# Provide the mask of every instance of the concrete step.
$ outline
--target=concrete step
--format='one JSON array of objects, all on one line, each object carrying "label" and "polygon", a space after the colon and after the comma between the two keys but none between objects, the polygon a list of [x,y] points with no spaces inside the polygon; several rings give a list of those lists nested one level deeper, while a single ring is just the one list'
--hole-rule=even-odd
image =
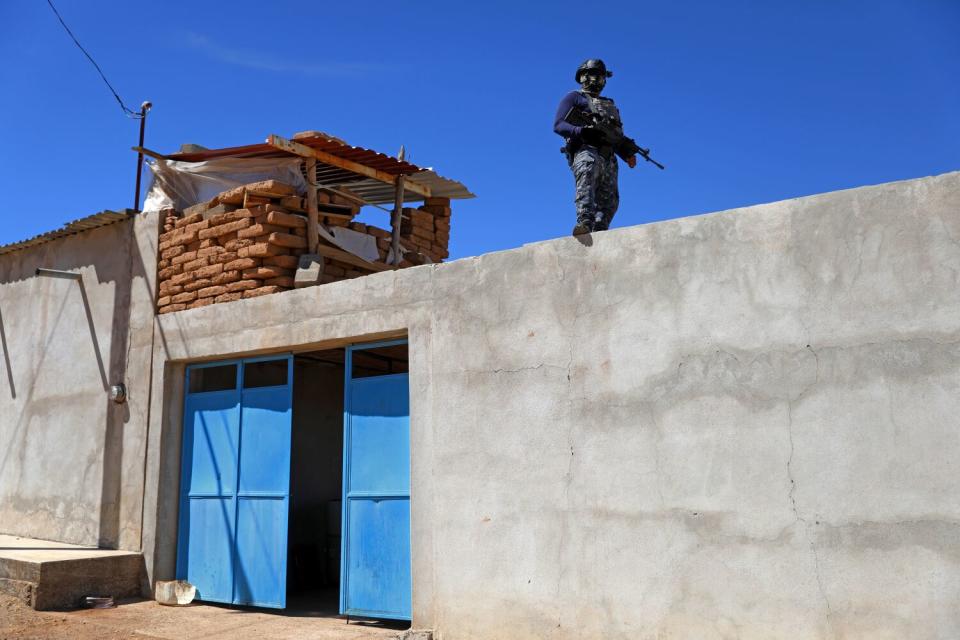
[{"label": "concrete step", "polygon": [[140,595],[145,574],[142,554],[137,552],[109,550],[0,534],[0,591],[16,597],[35,609],[40,610],[76,608],[84,596],[111,596],[116,599]]}]

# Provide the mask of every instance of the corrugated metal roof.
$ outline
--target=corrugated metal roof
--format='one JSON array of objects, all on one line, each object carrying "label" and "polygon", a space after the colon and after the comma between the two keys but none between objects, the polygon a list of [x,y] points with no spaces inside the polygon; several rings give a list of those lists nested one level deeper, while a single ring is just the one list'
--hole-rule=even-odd
[{"label": "corrugated metal roof", "polygon": [[0,246],[0,255],[30,248],[63,237],[73,235],[112,224],[129,219],[136,215],[137,211],[130,209],[125,209],[121,211],[111,211],[107,210],[76,220],[67,223],[61,228],[38,235],[28,239]]},{"label": "corrugated metal roof", "polygon": [[[373,150],[350,145],[334,139],[321,136],[292,138],[296,142],[395,176],[403,173],[411,180],[432,188],[434,196],[455,199],[463,199],[477,197],[460,182],[440,176],[433,171]],[[332,187],[345,186],[367,201],[374,204],[394,203],[394,186],[341,168],[317,161],[317,183]],[[164,157],[171,160],[190,162],[200,162],[216,158],[231,157],[291,157],[289,154],[266,143],[250,145],[173,154]],[[422,196],[406,191],[404,201],[422,201]]]}]

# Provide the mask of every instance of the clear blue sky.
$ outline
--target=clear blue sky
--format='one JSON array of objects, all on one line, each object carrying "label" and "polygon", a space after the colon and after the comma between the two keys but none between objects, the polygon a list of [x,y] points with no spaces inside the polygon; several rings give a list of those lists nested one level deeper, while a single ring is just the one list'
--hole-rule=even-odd
[{"label": "clear blue sky", "polygon": [[[573,71],[587,57],[602,57],[615,74],[605,90],[621,107],[628,132],[668,168],[662,172],[643,162],[633,172],[621,165],[621,207],[613,226],[617,227],[960,169],[960,0],[646,1],[595,3],[452,2],[368,3],[280,2],[132,2],[54,0],[62,15],[132,109],[148,98],[155,106],[148,122],[147,147],[171,153],[186,141],[213,147],[260,142],[269,134],[319,128],[353,143],[393,154],[405,144],[411,161],[466,183],[479,198],[454,204],[451,257],[474,255],[568,234],[573,224],[572,181],[551,128],[557,101],[574,86]],[[0,182],[5,202],[0,244],[23,239],[100,210],[132,207],[137,123],[125,117],[89,62],[68,38],[44,0],[0,1],[2,99],[0,103]]]}]

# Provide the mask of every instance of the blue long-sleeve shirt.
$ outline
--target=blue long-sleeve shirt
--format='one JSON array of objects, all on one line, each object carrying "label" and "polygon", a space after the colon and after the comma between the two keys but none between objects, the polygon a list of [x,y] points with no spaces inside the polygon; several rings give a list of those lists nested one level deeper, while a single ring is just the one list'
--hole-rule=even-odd
[{"label": "blue long-sleeve shirt", "polygon": [[561,136],[565,139],[577,143],[581,142],[580,137],[582,127],[573,125],[565,121],[564,118],[571,108],[577,107],[581,111],[590,111],[589,101],[583,94],[578,91],[571,91],[563,97],[560,103],[555,117],[554,128],[554,132]]}]

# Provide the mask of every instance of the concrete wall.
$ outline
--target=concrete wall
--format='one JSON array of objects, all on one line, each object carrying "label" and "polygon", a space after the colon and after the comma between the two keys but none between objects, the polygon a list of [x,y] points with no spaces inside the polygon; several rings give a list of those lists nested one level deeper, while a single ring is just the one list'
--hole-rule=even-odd
[{"label": "concrete wall", "polygon": [[[0,439],[0,533],[133,550],[139,550],[150,369],[157,232],[156,215],[132,219],[0,257]],[[34,276],[37,267],[79,272],[82,281]],[[130,400],[124,405],[109,401],[106,388],[118,382],[125,382]]]},{"label": "concrete wall", "polygon": [[601,233],[585,243],[566,238],[473,258],[163,316],[158,319],[145,530],[148,567],[156,578],[172,574],[183,362],[250,353],[307,348],[407,333],[410,337],[414,626],[433,627],[441,638],[960,638],[960,351],[960,172]]}]

